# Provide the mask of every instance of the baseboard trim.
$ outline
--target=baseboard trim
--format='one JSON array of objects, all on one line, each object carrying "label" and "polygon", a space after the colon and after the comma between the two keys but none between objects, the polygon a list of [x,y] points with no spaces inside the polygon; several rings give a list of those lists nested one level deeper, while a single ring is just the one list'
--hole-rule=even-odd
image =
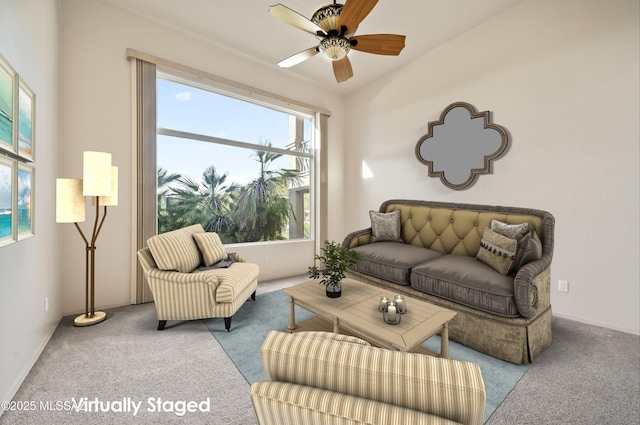
[{"label": "baseboard trim", "polygon": [[570,315],[560,314],[554,311],[552,316],[556,317],[569,320],[586,324],[600,327],[633,335],[640,336],[640,331],[627,328],[622,328],[608,324],[603,323],[582,318],[575,317]]}]

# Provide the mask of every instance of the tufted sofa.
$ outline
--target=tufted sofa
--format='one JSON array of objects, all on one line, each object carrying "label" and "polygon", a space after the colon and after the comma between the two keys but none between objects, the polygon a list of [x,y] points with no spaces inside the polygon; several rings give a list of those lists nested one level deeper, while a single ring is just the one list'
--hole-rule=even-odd
[{"label": "tufted sofa", "polygon": [[486,402],[486,394],[479,364],[438,358],[421,354],[401,352],[372,347],[361,339],[344,335],[322,332],[304,332],[293,334],[270,330],[260,350],[261,359],[268,380],[251,384],[251,396],[259,425],[304,424],[362,425],[369,424],[389,425],[402,424],[424,425],[429,424],[455,424],[482,425]]},{"label": "tufted sofa", "polygon": [[230,330],[232,316],[244,303],[250,297],[255,300],[259,270],[258,265],[246,262],[240,254],[227,252],[216,233],[206,231],[198,224],[154,236],[147,241],[148,247],[138,250],[137,255],[154,298],[159,323],[158,330],[163,330],[168,320],[190,320],[223,316],[226,330]]},{"label": "tufted sofa", "polygon": [[[448,308],[459,313],[449,324],[449,338],[481,352],[517,364],[528,363],[551,344],[550,268],[554,242],[554,217],[545,211],[524,208],[406,200],[391,200],[382,203],[378,214],[399,216],[399,240],[372,241],[372,227],[352,232],[343,240],[343,246],[356,250],[361,253],[363,259],[348,272],[349,277]],[[480,254],[497,255],[501,262],[506,256],[484,239],[489,237],[486,229],[494,226],[494,220],[513,228],[525,225],[531,230],[527,237],[529,242],[537,241],[539,254],[536,258],[522,264],[519,268],[501,272],[481,259]],[[519,252],[524,239],[512,242]]]}]

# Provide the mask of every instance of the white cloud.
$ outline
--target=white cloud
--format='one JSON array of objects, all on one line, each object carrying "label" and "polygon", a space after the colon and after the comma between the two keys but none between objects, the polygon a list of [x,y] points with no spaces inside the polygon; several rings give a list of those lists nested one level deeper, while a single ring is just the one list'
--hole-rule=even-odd
[{"label": "white cloud", "polygon": [[189,101],[192,96],[192,93],[190,92],[183,92],[175,94],[175,98],[179,101],[184,102]]}]

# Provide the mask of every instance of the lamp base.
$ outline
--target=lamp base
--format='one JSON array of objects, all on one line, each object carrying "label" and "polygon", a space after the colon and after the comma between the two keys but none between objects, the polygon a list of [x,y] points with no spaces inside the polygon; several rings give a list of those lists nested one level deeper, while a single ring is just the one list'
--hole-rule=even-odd
[{"label": "lamp base", "polygon": [[96,311],[91,319],[84,314],[77,316],[74,320],[74,326],[81,327],[94,325],[104,321],[107,317],[106,312]]}]

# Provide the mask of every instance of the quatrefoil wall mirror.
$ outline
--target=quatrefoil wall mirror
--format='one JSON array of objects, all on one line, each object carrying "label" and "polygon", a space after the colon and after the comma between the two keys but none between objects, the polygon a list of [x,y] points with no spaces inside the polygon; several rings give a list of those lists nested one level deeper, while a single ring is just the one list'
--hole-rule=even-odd
[{"label": "quatrefoil wall mirror", "polygon": [[504,153],[508,145],[508,134],[504,128],[490,122],[489,111],[477,112],[474,106],[464,102],[456,102],[444,109],[439,120],[428,123],[428,133],[421,137],[417,143],[415,151],[417,159],[428,167],[428,174],[432,177],[439,177],[443,184],[452,189],[459,190],[469,187],[479,174],[485,174],[490,172],[491,161],[497,158]]}]

